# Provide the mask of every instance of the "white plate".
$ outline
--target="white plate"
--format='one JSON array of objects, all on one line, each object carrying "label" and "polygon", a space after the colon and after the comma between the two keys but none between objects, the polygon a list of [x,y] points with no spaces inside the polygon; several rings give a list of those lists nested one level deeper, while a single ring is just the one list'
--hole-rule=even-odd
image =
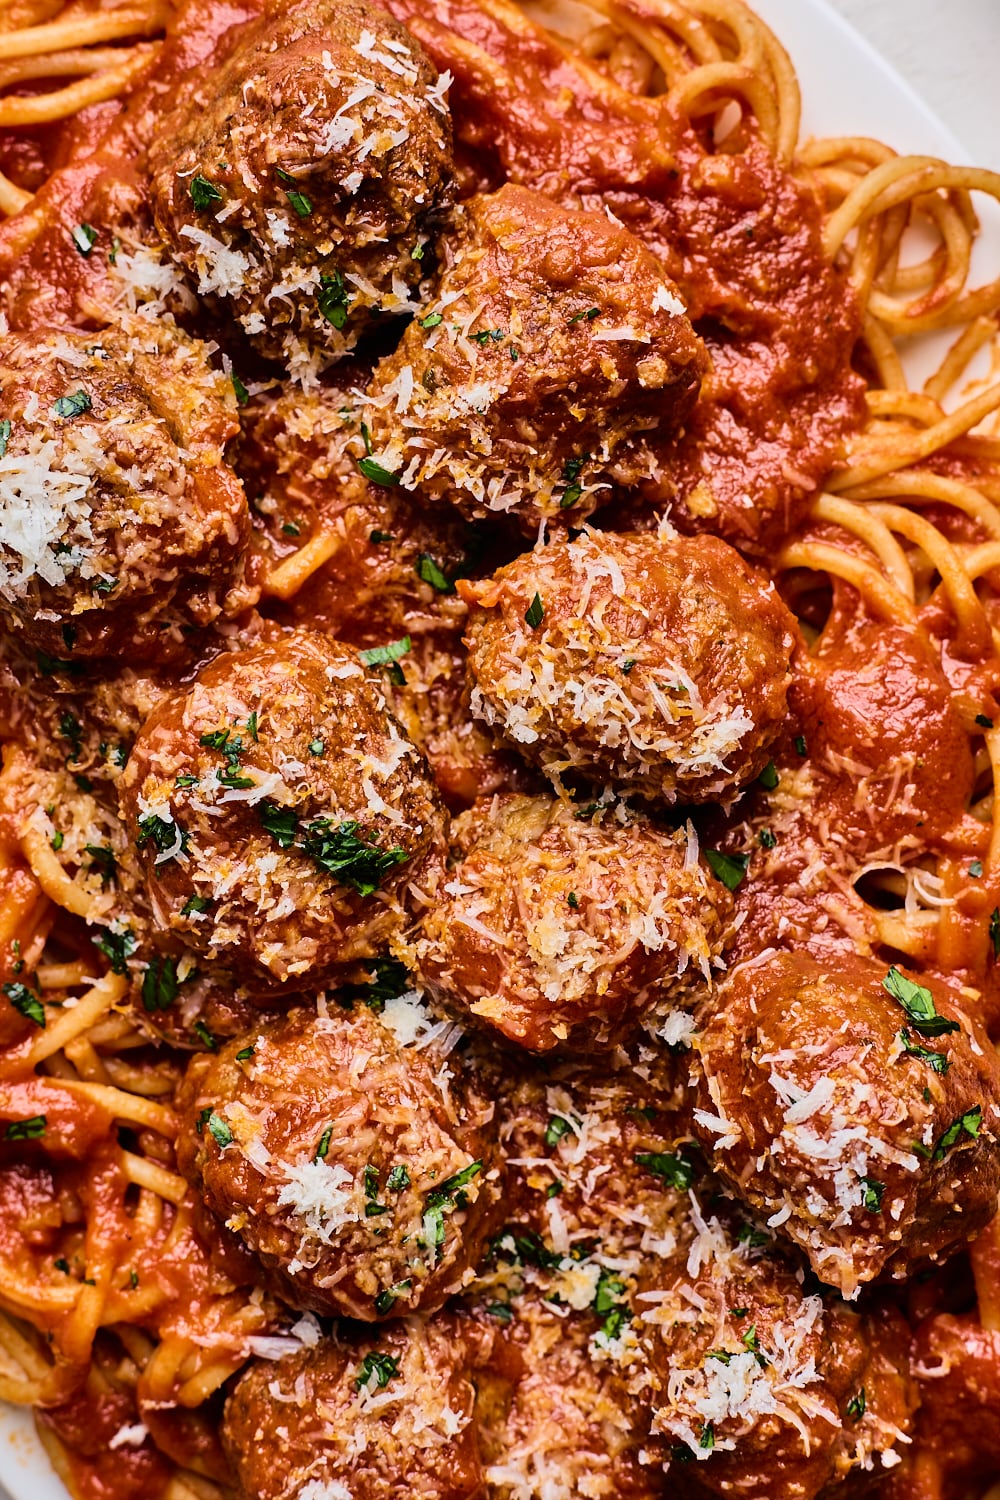
[{"label": "white plate", "polygon": [[[960,164],[972,160],[967,150],[875,49],[822,0],[755,0],[755,7],[788,48],[798,72],[804,99],[802,136],[846,134],[875,136],[900,150],[938,155]],[[0,1405],[0,1500],[67,1500],[67,1491],[53,1473],[37,1439],[29,1412]],[[988,261],[1000,262],[1000,214],[984,213],[984,235],[976,258],[987,262],[981,279],[990,275]]]}]

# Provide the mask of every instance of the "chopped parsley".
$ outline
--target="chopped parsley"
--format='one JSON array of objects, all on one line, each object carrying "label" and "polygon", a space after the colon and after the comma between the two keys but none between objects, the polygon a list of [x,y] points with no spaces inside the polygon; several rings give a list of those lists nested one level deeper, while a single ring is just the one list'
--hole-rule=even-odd
[{"label": "chopped parsley", "polygon": [[313,210],[312,202],[306,194],[299,189],[296,179],[288,172],[280,168],[276,168],[276,175],[284,188],[290,205],[298,217],[303,218],[309,217]]},{"label": "chopped parsley", "polygon": [[942,1016],[937,1011],[933,996],[930,990],[903,975],[898,968],[892,965],[882,983],[884,989],[903,1006],[916,1031],[925,1036],[934,1037],[961,1030],[959,1023]]},{"label": "chopped parsley", "polygon": [[981,713],[976,715],[975,722],[978,726],[991,730],[994,726],[994,720],[990,717]]},{"label": "chopped parsley", "polygon": [[773,760],[770,760],[757,778],[760,785],[770,792],[776,789],[779,784],[779,777]]},{"label": "chopped parsley", "polygon": [[103,885],[107,885],[114,879],[117,869],[117,860],[111,847],[107,845],[88,845],[84,845],[84,852],[90,856],[91,863],[89,868],[90,872],[99,874]]},{"label": "chopped parsley", "polygon": [[9,419],[3,419],[0,423],[0,459],[5,456],[12,429],[12,425]]},{"label": "chopped parsley", "polygon": [[977,879],[981,877],[983,872],[983,866],[981,860],[975,860],[970,865],[968,871],[969,877]]},{"label": "chopped parsley", "polygon": [[[150,814],[141,818],[138,823],[139,835],[136,841],[136,847],[142,849],[147,843],[152,842],[161,854],[169,854],[172,859],[188,850],[189,836],[174,820],[168,821],[154,814]],[[180,847],[175,849],[179,837]]]},{"label": "chopped parsley", "polygon": [[323,1132],[317,1145],[313,1160],[317,1162],[324,1160],[328,1156],[330,1142],[332,1135],[332,1126],[328,1126]]},{"label": "chopped parsley", "polygon": [[282,807],[275,803],[263,801],[259,809],[259,817],[262,827],[273,837],[280,848],[287,849],[293,845],[297,836],[298,822],[297,815],[293,809]]},{"label": "chopped parsley", "polygon": [[563,492],[560,498],[560,508],[565,509],[569,508],[578,502],[582,494],[582,483],[580,477],[584,468],[591,458],[591,453],[585,452],[580,456],[567,460],[562,471]]},{"label": "chopped parsley", "polygon": [[454,592],[454,586],[447,578],[433,556],[427,553],[421,553],[417,559],[414,570],[419,578],[439,592],[449,594]]},{"label": "chopped parsley", "polygon": [[769,850],[774,848],[777,843],[777,838],[771,830],[767,829],[763,829],[758,834],[758,842],[764,848]]},{"label": "chopped parsley", "polygon": [[544,607],[539,593],[536,592],[524,616],[525,621],[531,629],[537,629],[544,617]]},{"label": "chopped parsley", "polygon": [[464,1190],[481,1171],[483,1165],[482,1161],[476,1160],[428,1192],[426,1201],[430,1206],[445,1205],[452,1207],[463,1207],[465,1202]]},{"label": "chopped parsley", "polygon": [[714,875],[731,891],[735,891],[742,883],[746,875],[749,864],[749,855],[745,854],[730,855],[718,850],[705,849],[705,858]]},{"label": "chopped parsley", "polygon": [[398,846],[385,850],[358,835],[359,824],[353,820],[334,825],[328,818],[317,818],[304,827],[300,846],[302,851],[319,867],[363,896],[372,895],[380,886],[384,877],[392,868],[407,861],[410,856],[404,848]]},{"label": "chopped parsley", "polygon": [[397,1164],[390,1170],[387,1180],[387,1191],[397,1193],[401,1192],[410,1186],[410,1177],[406,1164]]},{"label": "chopped parsley", "polygon": [[71,237],[76,248],[81,255],[86,258],[90,256],[92,249],[98,238],[98,231],[85,221],[73,227]]},{"label": "chopped parsley", "polygon": [[799,735],[795,737],[794,743],[797,753],[802,757],[807,756],[807,743],[804,735]]},{"label": "chopped parsley", "polygon": [[576,1134],[576,1130],[569,1120],[559,1115],[552,1115],[549,1120],[544,1136],[545,1144],[550,1147],[555,1147],[563,1137],[569,1134]]},{"label": "chopped parsley", "polygon": [[317,738],[311,741],[308,746],[308,753],[314,757],[319,757],[323,756],[325,749],[325,740]]},{"label": "chopped parsley", "polygon": [[216,1039],[207,1026],[201,1019],[194,1022],[192,1029],[194,1033],[202,1043],[209,1051],[214,1052],[218,1050],[218,1044]]},{"label": "chopped parsley", "polygon": [[485,346],[489,342],[501,342],[505,335],[503,330],[498,328],[492,328],[494,329],[482,330],[470,335],[470,338],[481,346]]},{"label": "chopped parsley", "polygon": [[367,666],[388,666],[391,680],[398,685],[404,685],[406,680],[401,669],[398,665],[400,659],[410,652],[412,643],[409,634],[383,646],[365,649],[358,652],[361,662]]},{"label": "chopped parsley", "polygon": [[371,457],[367,456],[356,461],[358,469],[362,476],[371,483],[384,488],[391,488],[399,484],[400,475],[390,471]]},{"label": "chopped parsley", "polygon": [[994,959],[1000,958],[1000,907],[994,907],[989,920],[989,935]]},{"label": "chopped parsley", "polygon": [[758,1364],[763,1368],[770,1362],[767,1357],[761,1349],[757,1332],[756,1325],[751,1325],[741,1337],[741,1342],[747,1351],[754,1354]]},{"label": "chopped parsley", "polygon": [[579,899],[577,893],[574,891],[570,891],[567,896],[567,903],[571,909],[578,910],[580,905]]},{"label": "chopped parsley", "polygon": [[964,1133],[974,1140],[979,1136],[982,1124],[982,1109],[980,1105],[976,1105],[964,1113],[949,1126],[940,1139],[933,1153],[933,1160],[939,1161],[957,1144]]},{"label": "chopped parsley", "polygon": [[703,1426],[699,1439],[699,1447],[704,1450],[712,1450],[715,1446],[715,1436],[713,1423],[709,1422]]},{"label": "chopped parsley", "polygon": [[916,1058],[926,1063],[934,1071],[942,1076],[947,1073],[951,1065],[950,1061],[946,1055],[924,1047],[913,1041],[907,1028],[903,1027],[899,1033],[899,1039],[907,1056]]},{"label": "chopped parsley", "polygon": [[431,312],[423,318],[419,320],[420,327],[426,330],[430,330],[440,325],[443,320],[443,315],[439,312]]},{"label": "chopped parsley", "polygon": [[239,1050],[236,1054],[236,1060],[243,1061],[250,1060],[255,1054],[255,1046],[251,1044]]},{"label": "chopped parsley", "polygon": [[245,406],[249,400],[249,393],[247,388],[242,380],[235,370],[230,370],[230,377],[238,406]]},{"label": "chopped parsley", "polygon": [[14,1009],[37,1026],[44,1029],[46,1025],[46,1013],[40,997],[22,983],[5,983],[2,988]]},{"label": "chopped parsley", "polygon": [[143,975],[141,992],[143,1005],[148,1014],[168,1009],[176,999],[179,991],[176,960],[168,956],[160,955],[151,960]]},{"label": "chopped parsley", "polygon": [[411,1279],[405,1279],[378,1293],[374,1299],[375,1310],[380,1315],[385,1315],[391,1310],[396,1300],[404,1294],[411,1286]]},{"label": "chopped parsley", "polygon": [[694,1165],[681,1154],[667,1153],[637,1153],[633,1158],[636,1164],[644,1168],[653,1175],[659,1177],[670,1186],[681,1191],[687,1191],[693,1184],[695,1173]]},{"label": "chopped parsley", "polygon": [[849,1419],[855,1423],[860,1422],[865,1413],[867,1405],[867,1395],[865,1387],[861,1387],[857,1393],[851,1397],[847,1404],[846,1413]]},{"label": "chopped parsley", "polygon": [[199,895],[192,895],[185,902],[181,909],[181,916],[188,916],[194,914],[202,914],[208,911],[211,905],[211,898]]},{"label": "chopped parsley", "polygon": [[399,1371],[399,1361],[394,1357],[375,1351],[370,1351],[364,1357],[359,1367],[359,1371],[355,1381],[355,1389],[359,1391],[363,1388],[371,1390],[373,1380],[377,1389],[384,1389]]},{"label": "chopped parsley", "polygon": [[332,275],[321,274],[320,286],[316,294],[317,308],[321,316],[337,330],[343,329],[349,318],[349,295],[341,273],[335,270]]},{"label": "chopped parsley", "polygon": [[196,210],[201,211],[208,209],[215,203],[222,201],[223,195],[221,189],[199,172],[189,181],[189,195]]},{"label": "chopped parsley", "polygon": [[79,388],[76,392],[59,397],[53,405],[52,410],[55,416],[68,420],[73,419],[92,409],[92,400],[88,393]]},{"label": "chopped parsley", "polygon": [[879,1214],[885,1190],[885,1185],[870,1176],[865,1176],[860,1179],[862,1190],[862,1206],[869,1212]]},{"label": "chopped parsley", "polygon": [[595,305],[587,309],[579,311],[573,315],[568,320],[568,324],[571,326],[583,320],[592,321],[598,317],[600,313],[600,308]]},{"label": "chopped parsley", "polygon": [[47,1119],[43,1113],[17,1121],[10,1122],[6,1127],[4,1133],[4,1140],[13,1141],[36,1139],[44,1135],[46,1131]]},{"label": "chopped parsley", "polygon": [[233,1143],[233,1134],[227,1122],[216,1112],[210,1111],[207,1122],[209,1132],[221,1150]]},{"label": "chopped parsley", "polygon": [[127,971],[127,960],[136,952],[137,941],[131,929],[125,928],[119,932],[109,928],[92,937],[91,941],[108,961],[113,974],[124,975]]}]

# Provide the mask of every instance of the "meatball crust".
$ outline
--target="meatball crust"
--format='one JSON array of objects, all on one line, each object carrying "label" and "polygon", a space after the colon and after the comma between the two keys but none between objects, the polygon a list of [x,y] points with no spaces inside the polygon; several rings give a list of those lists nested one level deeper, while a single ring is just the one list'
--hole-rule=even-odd
[{"label": "meatball crust", "polygon": [[656,257],[622,225],[601,213],[563,209],[537,192],[507,183],[499,192],[469,200],[457,208],[446,252],[449,258],[423,314],[410,324],[397,350],[377,365],[368,393],[369,450],[377,464],[426,498],[450,502],[472,517],[507,512],[532,534],[543,517],[577,524],[603,501],[612,478],[628,484],[651,470],[646,438],[671,436],[693,407],[707,362],[676,290]]},{"label": "meatball crust", "polygon": [[384,1025],[364,1007],[327,1017],[300,1009],[192,1060],[179,1096],[182,1121],[177,1162],[213,1214],[257,1255],[274,1289],[292,1306],[369,1321],[417,1310],[432,1310],[461,1288],[490,1228],[500,1191],[491,1106],[456,1053],[445,1059],[430,1046],[404,1048],[408,1016],[398,1004]]},{"label": "meatball crust", "polygon": [[[661,1475],[641,1466],[641,1408],[622,1391],[608,1367],[594,1362],[588,1344],[591,1330],[586,1321],[529,1293],[519,1299],[502,1372],[513,1379],[510,1391],[493,1404],[488,1425],[484,1420],[481,1439],[492,1500],[520,1500],[526,1496],[553,1496],[553,1500],[584,1496],[589,1500],[658,1500],[663,1494]],[[484,1375],[476,1374],[481,1393],[497,1370],[495,1357]]]},{"label": "meatball crust", "polygon": [[420,878],[442,837],[444,816],[423,761],[388,711],[380,686],[364,669],[351,648],[299,630],[239,653],[223,655],[198,674],[188,691],[163,700],[137,737],[119,788],[123,816],[140,853],[156,923],[166,951],[173,941],[218,962],[262,992],[309,977],[315,983],[377,953],[404,924],[410,884]]},{"label": "meatball crust", "polygon": [[558,782],[566,776],[610,784],[646,798],[698,802],[724,797],[761,774],[784,718],[795,622],[769,581],[718,539],[586,532],[572,541],[558,541],[522,555],[485,582],[459,584],[461,594],[474,606],[467,633],[472,711]]},{"label": "meatball crust", "polygon": [[749,1204],[803,1249],[819,1279],[849,1296],[885,1271],[902,1279],[922,1259],[941,1260],[970,1241],[995,1213],[1000,1182],[1000,1068],[986,1034],[961,1011],[945,987],[847,954],[824,961],[771,951],[734,969],[710,1007],[711,1015],[700,1034],[691,1076],[694,1132],[712,1154],[713,1166]]},{"label": "meatball crust", "polygon": [[418,252],[432,230],[451,170],[451,129],[444,84],[413,37],[386,13],[360,0],[279,0],[245,31],[221,67],[182,86],[174,112],[166,118],[149,154],[154,219],[173,256],[197,282],[198,293],[224,300],[261,352],[299,362],[311,347],[336,358],[354,345],[375,314],[411,309],[410,286],[420,280]]},{"label": "meatball crust", "polygon": [[235,1475],[238,1500],[320,1500],[347,1495],[368,1500],[476,1500],[484,1493],[472,1385],[459,1320],[441,1313],[430,1320],[413,1317],[381,1329],[377,1340],[339,1334],[276,1363],[256,1361],[243,1373],[226,1403],[221,1430],[223,1445]]},{"label": "meatball crust", "polygon": [[0,394],[4,415],[0,436],[0,615],[26,644],[61,658],[127,652],[130,659],[170,656],[181,628],[205,626],[254,602],[241,580],[251,522],[242,485],[223,460],[225,445],[240,430],[231,381],[210,367],[206,347],[169,326],[136,319],[121,328],[94,333],[59,329],[5,337],[0,363]]},{"label": "meatball crust", "polygon": [[453,823],[454,866],[441,880],[414,939],[416,969],[428,991],[463,1015],[538,1054],[562,1046],[611,1048],[642,1020],[661,1019],[710,978],[725,941],[733,898],[699,861],[694,831],[663,831],[643,815],[598,808],[583,816],[572,804],[551,797],[508,794],[481,801]]},{"label": "meatball crust", "polygon": [[646,1259],[634,1303],[641,1355],[625,1378],[652,1407],[650,1457],[658,1450],[665,1469],[677,1459],[692,1460],[693,1479],[711,1494],[740,1494],[750,1500],[808,1500],[843,1482],[852,1471],[899,1462],[895,1443],[905,1444],[916,1399],[907,1371],[908,1328],[894,1308],[877,1308],[861,1315],[838,1300],[804,1292],[799,1271],[759,1243],[768,1237],[735,1219],[730,1208],[692,1196],[692,1211],[673,1254]]}]

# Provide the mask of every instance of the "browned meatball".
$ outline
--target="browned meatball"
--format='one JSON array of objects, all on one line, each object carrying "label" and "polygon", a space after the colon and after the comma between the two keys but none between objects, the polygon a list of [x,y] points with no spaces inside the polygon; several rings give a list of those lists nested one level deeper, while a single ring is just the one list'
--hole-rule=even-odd
[{"label": "browned meatball", "polygon": [[700,862],[694,830],[664,831],[641,815],[607,808],[583,810],[553,797],[510,794],[482,801],[453,824],[455,866],[442,876],[414,941],[416,967],[428,991],[466,1015],[533,1052],[543,1053],[561,1045],[612,1047],[642,1020],[663,1020],[709,979],[723,946],[733,898]]},{"label": "browned meatball", "polygon": [[602,213],[567,210],[528,188],[508,184],[495,194],[471,199],[458,209],[445,267],[431,300],[408,328],[397,350],[378,364],[369,391],[367,458],[390,482],[457,505],[470,517],[509,512],[531,533],[543,517],[578,523],[606,499],[611,478],[628,483],[651,471],[646,437],[666,438],[681,424],[695,402],[707,361],[676,290],[656,257],[620,223]]},{"label": "browned meatball", "polygon": [[[486,1463],[485,1474],[493,1500],[576,1500],[656,1500],[664,1493],[660,1474],[642,1465],[642,1409],[621,1388],[608,1368],[594,1361],[588,1343],[591,1330],[586,1320],[532,1293],[519,1298],[501,1371],[511,1386],[491,1403],[490,1420],[483,1420],[480,1439]],[[488,1393],[497,1370],[496,1354],[486,1370],[476,1375],[479,1391]]]},{"label": "browned meatball", "polygon": [[258,1257],[283,1298],[294,1306],[371,1321],[419,1309],[432,1310],[461,1288],[488,1232],[499,1194],[491,1105],[478,1090],[458,1053],[445,1058],[428,1035],[431,1024],[413,996],[389,1003],[380,1021],[364,1006],[328,1017],[299,1009],[191,1062],[179,1099],[183,1119],[177,1161],[211,1210]]},{"label": "browned meatball", "polygon": [[713,1165],[743,1198],[804,1250],[817,1276],[849,1297],[885,1270],[903,1278],[922,1257],[939,1260],[971,1240],[996,1211],[1000,1172],[1000,1066],[984,1031],[965,1016],[947,990],[869,961],[844,957],[825,961],[771,951],[736,968],[712,1005],[712,1015],[699,1037],[692,1073],[695,1132],[712,1154]]},{"label": "browned meatball", "polygon": [[422,759],[389,713],[380,687],[350,648],[306,632],[292,632],[277,641],[220,657],[199,674],[188,691],[162,701],[137,738],[119,788],[124,817],[143,860],[153,911],[167,948],[172,940],[221,963],[263,989],[310,979],[317,983],[354,961],[376,954],[405,921],[405,905],[442,833],[443,815]]},{"label": "browned meatball", "polygon": [[690,1471],[707,1492],[744,1495],[749,1500],[810,1500],[858,1471],[899,1463],[916,1397],[907,1375],[908,1330],[897,1312],[885,1308],[859,1314],[841,1301],[803,1292],[801,1273],[762,1245],[768,1237],[733,1218],[724,1205],[709,1204],[692,1196],[692,1210],[672,1255],[646,1258],[634,1304],[642,1357],[625,1372],[628,1385],[652,1407],[650,1458],[658,1456],[674,1482]]},{"label": "browned meatball", "polygon": [[135,319],[125,329],[88,333],[60,329],[5,338],[0,363],[0,610],[9,626],[29,644],[60,659],[125,651],[129,658],[170,655],[181,629],[206,624],[253,601],[241,584],[250,523],[243,487],[223,461],[224,445],[239,429],[232,383],[210,367],[205,347],[168,326]]},{"label": "browned meatball", "polygon": [[467,635],[473,711],[557,781],[568,775],[613,784],[645,797],[696,802],[720,798],[760,775],[785,714],[794,622],[770,582],[718,539],[587,532],[571,542],[558,541],[517,558],[485,583],[459,585],[463,596],[475,605]]},{"label": "browned meatball", "polygon": [[483,1482],[469,1361],[458,1320],[441,1314],[430,1320],[412,1318],[381,1330],[377,1341],[339,1335],[276,1363],[252,1362],[226,1402],[221,1438],[236,1479],[238,1500],[431,1500],[480,1500]]},{"label": "browned meatball", "polygon": [[151,192],[156,222],[173,255],[197,281],[197,291],[225,301],[262,352],[286,356],[294,372],[313,346],[334,358],[353,346],[374,314],[410,309],[410,288],[420,280],[422,254],[450,171],[451,133],[445,86],[413,37],[386,13],[360,0],[279,0],[245,30],[222,66],[184,85],[150,152]]}]

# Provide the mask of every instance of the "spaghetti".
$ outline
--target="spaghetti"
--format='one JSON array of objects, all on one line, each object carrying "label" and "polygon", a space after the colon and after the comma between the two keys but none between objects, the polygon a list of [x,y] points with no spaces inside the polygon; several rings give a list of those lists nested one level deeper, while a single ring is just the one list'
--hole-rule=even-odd
[{"label": "spaghetti", "polygon": [[[799,921],[820,946],[830,923],[857,951],[952,981],[987,1029],[1000,1023],[1000,717],[1000,381],[969,378],[996,346],[1000,278],[971,286],[977,193],[1000,201],[1000,176],[852,138],[799,142],[799,86],[780,40],[739,0],[602,0],[558,10],[502,0],[393,1],[389,8],[454,80],[451,97],[463,195],[518,181],[621,219],[663,259],[713,357],[713,370],[671,459],[669,489],[654,464],[626,518],[649,530],[667,504],[681,531],[724,534],[772,573],[810,643],[795,712],[802,730],[775,751],[781,790],[737,806],[718,834],[720,851],[753,870],[734,956],[747,957],[746,937]],[[142,904],[108,794],[159,689],[136,672],[129,704],[81,728],[72,668],[44,653],[28,709],[17,700],[26,665],[11,647],[0,804],[0,934],[7,1004],[0,1021],[0,1398],[36,1407],[50,1459],[74,1496],[222,1500],[234,1490],[218,1436],[222,1397],[250,1357],[298,1356],[310,1333],[270,1290],[246,1291],[245,1266],[221,1226],[210,1224],[177,1161],[177,1093],[187,1057],[154,995],[164,970],[133,962],[137,939],[120,912]],[[88,328],[139,317],[190,319],[193,302],[155,230],[140,166],[170,90],[256,18],[252,4],[219,14],[209,6],[15,4],[0,12],[0,246],[11,326],[24,329],[36,304],[50,321]],[[374,489],[327,468],[305,440],[282,451],[253,402],[245,415],[245,479],[262,502],[253,565],[266,630],[307,622],[377,652],[392,629],[413,653],[395,707],[450,793],[518,789],[520,772],[468,720],[453,683],[464,617],[443,564],[456,533],[408,514],[364,442]],[[905,1460],[879,1491],[898,1500],[955,1500],[996,1480],[1000,1454],[989,1426],[1000,1421],[1000,1264],[995,1220],[962,1263],[964,1302],[939,1269],[906,1294],[924,1405],[911,1426]],[[911,753],[871,745],[872,764],[827,744],[816,683],[824,672],[863,675],[863,656],[889,641],[918,705],[948,698],[970,766],[968,796],[932,731],[946,716],[932,705]],[[908,387],[901,341],[947,329],[955,338],[920,391]],[[419,605],[372,550],[399,525],[422,591]],[[749,249],[732,231],[756,193],[771,191],[778,208]],[[494,1478],[482,1493],[525,1500],[552,1492],[535,1480]],[[754,266],[774,267],[794,240],[793,276],[754,292]],[[315,391],[326,372],[286,345],[287,364]],[[927,818],[892,821],[910,782]],[[341,392],[345,406],[368,377],[354,370]],[[816,212],[817,244],[791,222]],[[204,1018],[194,1028],[212,1053],[220,1042]],[[698,193],[724,206],[702,224]],[[254,401],[273,376],[253,364]],[[816,343],[811,379],[792,377]],[[763,497],[754,511],[741,498],[752,481]],[[733,453],[766,447],[755,468]],[[498,529],[491,568],[511,542]],[[43,766],[38,740],[62,749]],[[915,232],[930,248],[911,260]],[[292,507],[275,515],[272,488]],[[784,898],[803,890],[799,916]],[[800,302],[803,273],[815,300]]]}]

